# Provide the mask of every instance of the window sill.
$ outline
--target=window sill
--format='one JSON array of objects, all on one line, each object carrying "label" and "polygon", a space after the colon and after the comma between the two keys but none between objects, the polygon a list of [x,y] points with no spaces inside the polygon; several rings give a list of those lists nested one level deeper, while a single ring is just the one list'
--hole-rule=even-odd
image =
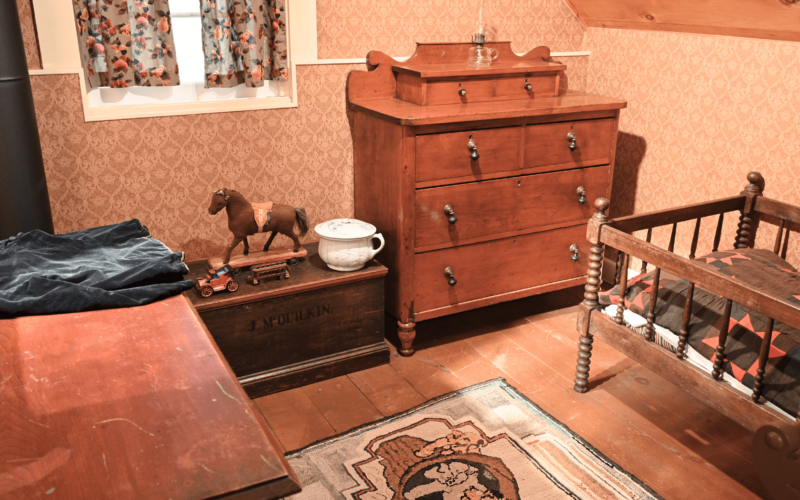
[{"label": "window sill", "polygon": [[107,107],[84,107],[85,122],[129,119],[201,114],[271,109],[294,108],[298,105],[289,97],[268,97],[266,98],[238,99],[228,100],[179,103],[138,105]]}]

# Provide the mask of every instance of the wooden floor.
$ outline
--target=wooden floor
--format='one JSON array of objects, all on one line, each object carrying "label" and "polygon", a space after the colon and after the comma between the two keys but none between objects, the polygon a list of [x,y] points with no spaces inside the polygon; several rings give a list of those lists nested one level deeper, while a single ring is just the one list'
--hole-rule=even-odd
[{"label": "wooden floor", "polygon": [[285,450],[294,450],[362,424],[398,413],[439,395],[489,379],[502,377],[625,469],[640,478],[667,499],[745,499],[767,497],[753,469],[750,447],[753,434],[599,340],[594,343],[589,393],[579,394],[572,390],[577,350],[576,309],[582,290],[572,289],[499,305],[418,324],[417,353],[411,358],[400,357],[392,345],[391,364],[256,399],[257,404]]}]

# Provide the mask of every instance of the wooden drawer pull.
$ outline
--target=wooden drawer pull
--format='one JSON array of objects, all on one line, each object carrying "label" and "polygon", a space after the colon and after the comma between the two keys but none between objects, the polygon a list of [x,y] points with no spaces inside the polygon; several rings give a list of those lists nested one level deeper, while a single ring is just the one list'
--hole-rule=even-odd
[{"label": "wooden drawer pull", "polygon": [[450,286],[454,286],[457,284],[457,280],[454,277],[454,273],[451,267],[446,267],[444,271],[444,275],[448,278],[448,283]]},{"label": "wooden drawer pull", "polygon": [[467,145],[469,151],[470,150],[471,152],[470,157],[474,160],[479,158],[480,157],[477,150],[478,147],[476,142],[473,139],[471,134]]},{"label": "wooden drawer pull", "polygon": [[570,251],[573,255],[571,256],[571,260],[574,262],[578,262],[579,258],[579,249],[577,245],[578,244],[572,244],[570,247]]},{"label": "wooden drawer pull", "polygon": [[579,200],[578,200],[581,205],[585,204],[586,200],[586,191],[584,187],[585,186],[579,186],[577,189],[577,193],[579,197]]},{"label": "wooden drawer pull", "polygon": [[572,132],[567,133],[567,140],[570,141],[569,148],[570,150],[574,151],[577,147],[576,141],[577,139],[576,135]]},{"label": "wooden drawer pull", "polygon": [[455,216],[453,207],[449,204],[447,204],[444,208],[444,212],[448,217],[448,222],[451,224],[455,224],[457,221],[457,217]]}]

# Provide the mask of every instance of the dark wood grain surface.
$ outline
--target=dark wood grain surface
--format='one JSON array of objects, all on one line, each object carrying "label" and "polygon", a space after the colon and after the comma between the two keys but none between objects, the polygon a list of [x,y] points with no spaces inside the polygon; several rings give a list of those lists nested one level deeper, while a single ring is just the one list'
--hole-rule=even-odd
[{"label": "dark wood grain surface", "polygon": [[[589,202],[582,204],[576,188],[583,186],[590,198],[599,194],[605,194],[608,188],[608,166],[601,166],[502,179],[417,190],[416,195],[416,251],[453,246],[498,238],[507,233],[547,226],[576,224],[586,220],[594,212]],[[447,204],[451,205],[458,219],[454,224],[449,222],[442,209]]]},{"label": "dark wood grain surface", "polygon": [[[268,281],[258,285],[246,284],[246,277],[250,271],[243,271],[234,278],[240,283],[239,289],[232,293],[226,291],[217,293],[208,298],[203,298],[195,288],[185,293],[199,313],[230,306],[234,304],[243,304],[298,293],[323,287],[352,282],[386,275],[388,271],[386,267],[374,260],[367,263],[364,268],[357,271],[347,272],[336,271],[327,267],[317,253],[318,243],[314,242],[302,245],[308,252],[308,256],[299,260],[298,265],[290,267],[291,278],[283,281],[279,280]],[[189,272],[185,279],[193,279],[205,276],[207,269],[206,260],[188,262]]]},{"label": "dark wood grain surface", "polygon": [[48,498],[181,499],[217,498],[239,493],[236,498],[277,498],[300,490],[268,428],[234,377],[190,303],[182,295],[141,307],[48,316],[35,316],[0,321],[0,497],[12,499]]},{"label": "dark wood grain surface", "polygon": [[400,125],[416,126],[484,120],[554,115],[568,113],[587,112],[625,108],[628,104],[624,100],[568,90],[564,95],[533,99],[478,102],[465,106],[461,104],[448,104],[436,106],[421,106],[409,102],[391,98],[372,100],[351,100],[348,105],[349,109],[362,112]]},{"label": "dark wood grain surface", "polygon": [[[463,177],[476,177],[490,173],[514,170],[521,168],[523,126],[490,129],[470,130],[438,134],[418,135],[416,141],[416,182]],[[477,144],[479,158],[475,159],[471,158],[471,150],[467,147],[471,138]]]},{"label": "dark wood grain surface", "polygon": [[[420,314],[428,310],[536,286],[551,282],[557,282],[585,275],[589,245],[585,240],[585,227],[581,224],[572,227],[423,253],[417,255],[415,276],[416,306]],[[450,286],[443,270],[447,267],[451,268],[457,281],[455,286]],[[579,259],[576,263],[571,260],[572,254],[569,249],[573,243],[579,246]]]}]

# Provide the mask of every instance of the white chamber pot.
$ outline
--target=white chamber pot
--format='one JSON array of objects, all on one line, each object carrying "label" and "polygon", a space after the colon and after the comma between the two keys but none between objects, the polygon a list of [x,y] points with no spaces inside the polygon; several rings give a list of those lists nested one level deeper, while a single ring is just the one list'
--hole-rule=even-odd
[{"label": "white chamber pot", "polygon": [[[354,271],[360,269],[379,252],[383,249],[385,242],[383,237],[380,233],[376,234],[376,227],[370,224],[356,219],[335,219],[316,225],[315,230],[320,237],[318,252],[323,261],[332,269],[339,271]],[[378,249],[373,249],[373,239],[379,240],[380,244]]]}]

